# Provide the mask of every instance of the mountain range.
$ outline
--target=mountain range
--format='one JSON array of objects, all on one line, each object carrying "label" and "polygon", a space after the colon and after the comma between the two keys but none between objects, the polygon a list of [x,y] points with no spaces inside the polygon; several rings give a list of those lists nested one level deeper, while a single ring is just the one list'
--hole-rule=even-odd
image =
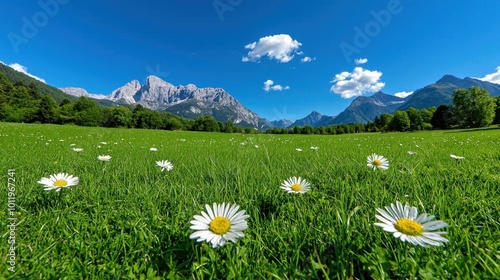
[{"label": "mountain range", "polygon": [[87,93],[84,89],[76,88],[61,88],[65,93],[75,96],[85,96],[100,100],[109,100],[119,104],[140,104],[150,109],[170,112],[188,118],[195,118],[201,115],[211,115],[217,120],[223,122],[230,120],[239,125],[261,129],[272,127],[287,128],[297,126],[304,126],[309,125],[315,127],[353,123],[366,123],[374,120],[377,115],[393,113],[397,110],[405,110],[411,107],[421,110],[433,106],[437,107],[443,104],[450,105],[454,91],[459,88],[468,88],[472,86],[479,86],[489,91],[491,96],[500,96],[500,85],[468,77],[463,79],[450,75],[445,75],[436,82],[416,90],[412,95],[402,98],[379,91],[371,96],[359,96],[342,112],[336,116],[327,116],[315,111],[303,118],[295,121],[287,120],[269,120],[263,119],[242,105],[235,99],[221,88],[199,88],[191,84],[184,86],[174,86],[154,76],[149,76],[143,86],[136,80],[132,81],[112,92],[109,96],[92,94]]},{"label": "mountain range", "polygon": [[142,86],[139,81],[134,80],[115,90],[110,95],[92,94],[88,93],[85,89],[79,88],[61,88],[62,91],[70,95],[77,96],[84,96],[95,99],[102,100],[108,100],[118,104],[139,104],[149,109],[160,111],[166,111],[182,117],[193,119],[203,115],[208,115],[213,117],[218,121],[225,122],[229,120],[242,127],[250,127],[258,129],[262,129],[267,127],[267,123],[256,114],[244,106],[222,88],[199,88],[192,84],[175,86],[155,76],[149,76]]},{"label": "mountain range", "polygon": [[32,84],[44,94],[51,94],[59,103],[65,96],[75,101],[75,97],[83,96],[88,97],[105,106],[111,106],[133,104],[139,104],[152,110],[165,111],[188,118],[193,119],[203,115],[209,115],[221,122],[231,121],[241,127],[248,127],[258,129],[265,129],[273,127],[285,128],[289,127],[310,125],[314,127],[326,126],[345,123],[366,123],[374,120],[375,116],[386,113],[393,113],[397,110],[405,110],[411,107],[421,110],[433,106],[450,105],[454,91],[459,88],[468,88],[472,86],[478,86],[489,91],[491,96],[500,96],[500,85],[468,77],[463,79],[450,75],[445,75],[436,82],[414,91],[414,93],[405,98],[401,98],[381,92],[377,92],[371,96],[359,96],[342,112],[336,116],[327,116],[315,111],[303,118],[295,121],[285,120],[269,120],[263,119],[240,103],[222,88],[199,88],[192,84],[175,86],[155,76],[149,76],[144,84],[134,80],[118,88],[108,95],[88,93],[84,88],[64,88],[58,89],[34,79],[5,65],[0,64],[0,71],[13,83],[20,82]]},{"label": "mountain range", "polygon": [[[339,115],[330,117],[322,115],[318,112],[314,111],[304,118],[296,121],[289,126],[290,127],[297,125],[309,125],[316,127],[338,124],[359,123],[366,123],[374,120],[376,116],[383,114],[391,114],[398,110],[406,110],[411,107],[421,110],[433,106],[438,107],[443,104],[447,105],[451,105],[454,91],[460,88],[469,88],[472,86],[477,86],[488,90],[491,96],[500,96],[500,85],[468,77],[461,79],[451,75],[445,75],[435,83],[426,86],[417,90],[412,94],[405,98],[400,98],[393,95],[386,94],[380,91],[371,96],[360,96],[354,99],[352,103],[342,112]],[[281,123],[288,123],[285,119]]]}]

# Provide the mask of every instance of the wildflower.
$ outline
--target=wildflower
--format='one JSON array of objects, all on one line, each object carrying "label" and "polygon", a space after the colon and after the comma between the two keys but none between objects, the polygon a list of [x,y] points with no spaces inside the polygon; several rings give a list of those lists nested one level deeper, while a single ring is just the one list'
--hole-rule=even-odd
[{"label": "wildflower", "polygon": [[193,215],[194,220],[191,221],[191,229],[196,231],[190,235],[190,239],[197,239],[198,242],[206,241],[212,243],[213,248],[224,245],[226,241],[231,241],[236,244],[236,239],[244,236],[243,232],[248,226],[246,220],[249,216],[245,214],[245,210],[237,211],[239,210],[239,206],[235,204],[231,205],[223,203],[219,204],[214,203],[212,209],[208,203],[205,207],[207,212],[202,211],[201,215]]},{"label": "wildflower", "polygon": [[436,230],[447,227],[449,225],[441,220],[433,221],[436,216],[429,216],[426,212],[417,217],[418,211],[416,207],[411,207],[407,204],[403,205],[397,200],[396,205],[386,206],[385,210],[378,208],[376,209],[379,214],[375,217],[383,223],[375,223],[375,225],[380,227],[387,232],[392,232],[395,237],[400,239],[404,242],[408,241],[410,243],[414,245],[419,245],[423,247],[427,247],[427,245],[438,246],[443,245],[443,242],[448,242],[448,240],[440,235],[446,234],[446,232],[436,232]]},{"label": "wildflower", "polygon": [[417,153],[412,151],[408,151],[406,152],[410,155],[414,155]]},{"label": "wildflower", "polygon": [[151,152],[156,152],[157,150],[157,148],[153,147],[149,149]]},{"label": "wildflower", "polygon": [[310,190],[309,185],[310,185],[305,179],[301,179],[301,177],[292,177],[287,180],[285,180],[280,187],[289,193],[305,193],[309,191]]},{"label": "wildflower", "polygon": [[303,150],[300,148],[296,148],[296,151],[301,152]]},{"label": "wildflower", "polygon": [[102,155],[104,156],[99,155],[98,158],[98,160],[103,161],[109,161],[111,158],[111,156],[107,155]]},{"label": "wildflower", "polygon": [[60,174],[56,174],[52,175],[48,178],[43,177],[38,183],[44,185],[44,190],[54,190],[59,191],[63,188],[65,188],[78,185],[79,181],[78,177],[64,173],[58,173]]},{"label": "wildflower", "polygon": [[466,158],[465,157],[459,156],[452,154],[450,154],[450,157],[458,161],[458,160],[462,160]]},{"label": "wildflower", "polygon": [[374,171],[379,168],[380,169],[387,170],[389,166],[389,164],[388,160],[384,157],[380,155],[374,154],[373,154],[367,157],[367,166],[373,168]]},{"label": "wildflower", "polygon": [[73,151],[78,152],[82,152],[83,150],[83,148],[72,148]]},{"label": "wildflower", "polygon": [[161,171],[168,170],[166,171],[171,171],[173,168],[173,164],[170,162],[166,160],[162,160],[164,161],[156,161],[156,164],[163,169],[161,169]]}]

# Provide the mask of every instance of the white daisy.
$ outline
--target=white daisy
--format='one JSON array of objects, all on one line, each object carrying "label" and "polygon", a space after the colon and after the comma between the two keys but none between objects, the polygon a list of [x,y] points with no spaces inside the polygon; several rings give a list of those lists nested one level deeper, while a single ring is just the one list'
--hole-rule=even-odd
[{"label": "white daisy", "polygon": [[232,205],[223,203],[219,204],[214,203],[212,209],[209,204],[205,205],[206,212],[202,211],[201,215],[193,215],[194,220],[191,221],[191,229],[196,231],[190,235],[190,239],[197,239],[198,242],[206,241],[212,243],[213,248],[224,245],[226,241],[231,241],[236,244],[236,238],[244,237],[243,231],[248,227],[246,220],[250,216],[245,214],[245,210],[237,211],[239,210],[239,206],[235,204]]},{"label": "white daisy", "polygon": [[314,146],[309,147],[313,150],[318,150],[319,148],[320,147]]},{"label": "white daisy", "polygon": [[72,148],[73,151],[78,152],[82,152],[83,150],[83,148]]},{"label": "white daisy", "polygon": [[150,151],[155,152],[157,151],[157,148],[153,147],[149,149]]},{"label": "white daisy", "polygon": [[44,190],[48,190],[47,191],[55,189],[57,191],[59,191],[63,188],[71,187],[72,186],[76,186],[79,182],[79,181],[78,177],[64,173],[60,173],[58,174],[50,175],[49,179],[44,177],[37,183],[44,185]]},{"label": "white daisy", "polygon": [[296,148],[296,151],[301,152],[303,150],[300,148]]},{"label": "white daisy", "polygon": [[173,168],[174,167],[172,163],[166,160],[161,160],[163,161],[156,161],[156,164],[163,169],[161,169],[161,171],[168,170],[166,171],[171,171]]},{"label": "white daisy", "polygon": [[456,160],[461,160],[465,159],[465,157],[454,155],[455,154],[450,154],[450,157]]},{"label": "white daisy", "polygon": [[310,185],[305,179],[301,179],[301,177],[298,177],[298,178],[294,176],[286,180],[282,183],[281,188],[289,193],[305,193],[309,191],[310,190],[309,185]]},{"label": "white daisy", "polygon": [[427,245],[440,246],[449,241],[440,235],[446,234],[446,232],[436,232],[436,230],[447,227],[449,225],[441,220],[433,221],[436,216],[428,216],[426,212],[417,217],[418,211],[416,207],[411,207],[407,204],[403,205],[397,200],[396,205],[386,206],[385,210],[378,208],[376,209],[379,214],[375,217],[383,223],[375,223],[375,225],[380,227],[388,232],[392,232],[396,238],[400,238],[404,242],[408,241],[410,243],[414,245],[419,245],[423,247],[427,247]]},{"label": "white daisy", "polygon": [[406,152],[410,155],[415,155],[416,153],[412,151],[408,151]]},{"label": "white daisy", "polygon": [[98,158],[98,160],[103,161],[109,161],[111,158],[111,156],[107,155],[102,155],[104,156],[99,155]]},{"label": "white daisy", "polygon": [[380,155],[374,154],[373,154],[367,157],[367,166],[373,168],[374,171],[379,168],[385,170],[387,170],[389,166],[389,161],[384,157]]}]

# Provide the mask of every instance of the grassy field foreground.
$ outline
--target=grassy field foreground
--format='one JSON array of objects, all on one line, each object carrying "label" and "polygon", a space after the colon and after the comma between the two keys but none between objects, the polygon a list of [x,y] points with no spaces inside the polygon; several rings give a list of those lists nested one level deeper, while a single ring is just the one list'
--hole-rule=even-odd
[{"label": "grassy field foreground", "polygon": [[[0,278],[11,279],[361,279],[500,279],[500,130],[448,131],[389,134],[357,134],[333,136],[309,135],[251,135],[89,128],[68,126],[32,125],[0,123],[0,178],[2,193],[0,202],[1,248]],[[375,225],[377,210],[397,201],[409,204],[449,224],[445,237],[450,241],[443,246],[424,248],[405,243]],[[244,237],[213,250],[211,243],[199,243],[190,239],[190,221],[204,209],[204,204],[236,203],[250,215]],[[37,181],[61,171],[80,178],[79,185],[58,192],[45,190]],[[280,188],[282,182],[292,176],[300,176],[311,183],[311,192],[291,195]],[[390,169],[374,171],[366,166],[366,158],[374,152],[389,159]],[[12,217],[15,218],[15,272],[10,271],[9,256]],[[15,212],[9,209],[8,182],[15,185]],[[155,162],[160,160],[169,160],[174,166],[173,170],[162,172]],[[111,155],[110,162],[98,161],[98,155]],[[450,154],[466,157],[462,160],[451,159]],[[84,148],[80,153],[71,148]]]}]

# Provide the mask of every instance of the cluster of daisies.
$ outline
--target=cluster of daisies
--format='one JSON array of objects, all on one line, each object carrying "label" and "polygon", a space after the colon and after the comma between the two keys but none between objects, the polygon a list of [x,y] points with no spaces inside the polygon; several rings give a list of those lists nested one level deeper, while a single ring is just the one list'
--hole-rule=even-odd
[{"label": "cluster of daisies", "polygon": [[[445,222],[438,220],[433,216],[426,213],[419,215],[417,208],[407,204],[403,205],[397,200],[396,204],[392,204],[384,209],[376,208],[379,215],[375,217],[380,221],[374,224],[403,241],[424,247],[430,246],[440,246],[449,241],[442,236],[447,233],[439,230],[448,226]],[[195,231],[190,235],[190,239],[195,239],[199,242],[210,242],[213,248],[224,245],[228,241],[235,243],[238,238],[244,237],[243,231],[247,229],[248,225],[246,220],[251,216],[245,214],[245,210],[241,210],[238,204],[215,203],[211,206],[207,204],[200,215],[194,215],[190,228]],[[79,178],[65,173],[53,174],[48,178],[42,178],[38,183],[44,185],[44,189],[59,191],[63,188],[79,185]],[[303,194],[310,191],[310,183],[300,177],[291,177],[283,181],[280,187],[288,193]],[[386,171],[389,167],[389,161],[384,156],[374,154],[367,156],[367,166],[375,170],[380,169]],[[168,161],[164,160],[155,162],[163,170],[171,171],[174,165]],[[97,158],[102,161],[109,161],[112,156],[104,155]]]}]

